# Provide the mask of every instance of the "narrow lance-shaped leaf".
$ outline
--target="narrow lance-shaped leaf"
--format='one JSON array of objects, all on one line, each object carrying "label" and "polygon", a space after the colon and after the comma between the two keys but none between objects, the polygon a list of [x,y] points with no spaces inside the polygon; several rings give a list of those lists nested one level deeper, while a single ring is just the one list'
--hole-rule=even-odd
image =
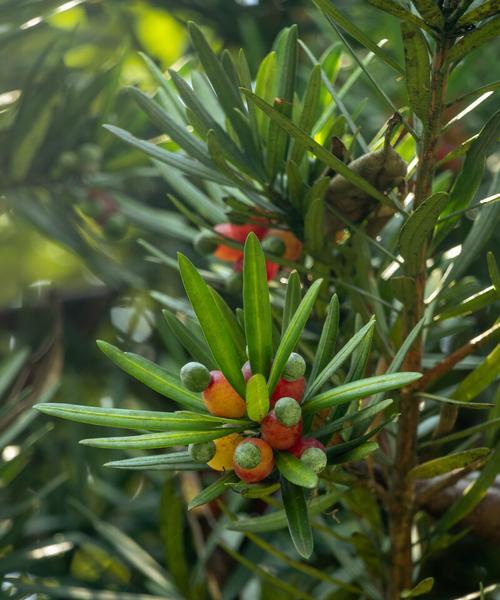
[{"label": "narrow lance-shaped leaf", "polygon": [[445,474],[455,469],[462,468],[481,459],[485,459],[491,452],[491,448],[475,448],[464,451],[455,453],[437,458],[418,465],[410,470],[408,477],[415,479],[428,479]]},{"label": "narrow lance-shaped leaf", "polygon": [[[319,108],[321,85],[321,65],[316,64],[311,71],[304,96],[302,109],[298,123],[299,127],[308,134],[310,134],[317,119],[317,115]],[[290,160],[294,161],[298,166],[301,163],[306,151],[306,147],[295,139],[290,155]]]},{"label": "narrow lance-shaped leaf", "polygon": [[435,534],[441,534],[460,521],[470,513],[484,497],[500,471],[500,443],[499,443],[479,476],[474,482],[454,504],[450,507],[437,524]]},{"label": "narrow lance-shaped leaf", "polygon": [[449,62],[462,60],[468,54],[490,40],[495,39],[498,35],[498,30],[500,23],[500,17],[496,17],[488,21],[484,24],[471,32],[467,32],[451,49],[448,55]]},{"label": "narrow lance-shaped leaf", "polygon": [[277,452],[275,457],[276,465],[282,476],[287,480],[295,485],[307,488],[315,488],[318,484],[318,476],[307,465],[292,454],[288,452]]},{"label": "narrow lance-shaped leaf", "polygon": [[245,329],[249,360],[254,374],[259,373],[267,377],[272,357],[272,319],[264,253],[257,237],[254,233],[250,233],[245,244],[243,275],[243,292]]},{"label": "narrow lance-shaped leaf", "polygon": [[[270,513],[256,517],[243,517],[229,524],[227,528],[236,531],[269,532],[287,528],[287,518],[284,510],[278,510]],[[310,517],[317,515],[329,508],[345,491],[345,487],[339,486],[336,489],[312,499],[307,505],[307,511]]]},{"label": "narrow lance-shaped leaf", "polygon": [[389,391],[403,387],[417,380],[421,377],[421,373],[409,372],[402,372],[372,377],[348,383],[327,391],[312,398],[303,404],[303,414],[308,414],[346,402],[367,397],[373,394]]},{"label": "narrow lance-shaped leaf", "polygon": [[319,372],[321,372],[328,362],[330,357],[334,351],[339,328],[339,302],[337,294],[334,294],[329,305],[327,315],[321,334],[312,366],[309,382],[314,382]]},{"label": "narrow lance-shaped leaf", "polygon": [[301,290],[300,277],[297,271],[293,271],[289,276],[287,283],[284,307],[283,311],[282,326],[281,334],[283,335],[287,328],[291,319],[299,306],[301,299]]},{"label": "narrow lance-shaped leaf", "polygon": [[245,421],[234,420],[216,416],[187,411],[168,412],[97,407],[59,403],[40,403],[33,406],[42,413],[76,422],[94,425],[139,430],[162,431],[184,431],[205,430],[212,427],[225,424],[232,425],[244,425]]},{"label": "narrow lance-shaped leaf", "polygon": [[441,27],[444,23],[444,17],[435,0],[411,0],[425,21],[430,24],[434,26]]},{"label": "narrow lance-shaped leaf", "polygon": [[237,476],[232,471],[228,471],[207,487],[204,489],[196,496],[192,499],[188,506],[188,510],[191,510],[212,501],[221,495],[227,490],[230,483],[236,483],[238,480]]},{"label": "narrow lance-shaped leaf", "polygon": [[300,555],[306,559],[311,556],[313,549],[313,537],[307,509],[307,505],[303,488],[292,483],[282,477],[281,484],[283,502],[287,519],[289,532],[295,547]]},{"label": "narrow lance-shaped leaf", "polygon": [[375,322],[373,319],[360,329],[347,343],[330,361],[321,371],[315,379],[311,378],[303,400],[308,400],[317,391],[327,382],[354,351],[367,335],[371,329],[375,326]]},{"label": "narrow lance-shaped leaf", "polygon": [[173,334],[194,359],[200,362],[210,369],[216,368],[216,363],[208,346],[204,340],[200,338],[178,319],[175,316],[170,310],[164,309],[162,313],[166,321],[168,327]]},{"label": "narrow lance-shaped leaf", "polygon": [[234,345],[231,333],[227,326],[226,319],[215,299],[209,287],[201,277],[192,263],[184,255],[178,254],[179,265],[184,286],[208,343],[216,360],[225,376],[236,391],[243,397],[245,393],[245,385],[241,371],[241,359]]},{"label": "narrow lance-shaped leaf", "polygon": [[206,465],[194,462],[187,451],[167,453],[162,454],[137,457],[122,460],[112,461],[104,464],[105,467],[129,470],[156,470],[179,471],[193,471],[206,469]]},{"label": "narrow lance-shaped leaf", "polygon": [[247,411],[249,418],[253,421],[260,423],[268,413],[269,409],[269,394],[265,377],[261,374],[257,373],[248,380],[246,390],[246,399]]},{"label": "narrow lance-shaped leaf", "polygon": [[326,165],[330,167],[354,185],[382,203],[383,204],[393,206],[391,201],[366,180],[350,169],[340,160],[325,148],[318,143],[290,120],[280,113],[267,103],[249,90],[243,89],[242,92],[254,102],[263,111],[274,121],[275,121],[295,139],[306,145],[313,154]]},{"label": "narrow lance-shaped leaf", "polygon": [[405,269],[408,275],[416,275],[424,258],[422,253],[425,251],[427,241],[435,225],[440,214],[446,205],[448,200],[448,194],[444,192],[438,192],[425,200],[411,215],[404,224],[401,230],[400,237],[400,250],[405,262]]},{"label": "narrow lance-shaped leaf", "polygon": [[318,7],[326,16],[330,18],[360,44],[371,51],[386,64],[399,74],[404,74],[402,67],[389,55],[354,24],[353,20],[347,17],[336,8],[332,0],[313,0]]},{"label": "narrow lance-shaped leaf", "polygon": [[104,341],[98,341],[97,344],[101,351],[119,367],[127,373],[157,392],[188,408],[198,411],[205,412],[201,399],[198,395],[187,390],[183,387],[180,381],[172,376],[163,369],[154,363],[138,355],[130,353],[123,352],[114,346]]},{"label": "narrow lance-shaped leaf", "polygon": [[272,365],[271,372],[268,381],[268,388],[271,395],[279,379],[287,361],[297,344],[308,319],[310,315],[322,284],[322,280],[317,280],[312,284],[299,306],[282,337]]},{"label": "narrow lance-shaped leaf", "polygon": [[411,108],[423,123],[425,124],[428,110],[430,89],[430,64],[426,41],[420,29],[410,22],[402,21],[401,28],[405,55],[406,73],[405,78],[408,90],[408,96]]},{"label": "narrow lance-shaped leaf", "polygon": [[213,440],[228,435],[228,433],[242,431],[246,427],[236,427],[229,430],[226,428],[215,428],[210,430],[198,431],[188,431],[161,433],[155,433],[133,436],[126,436],[102,438],[85,439],[80,441],[81,444],[99,448],[120,449],[145,449],[166,448],[181,445],[187,445],[193,443],[199,443]]}]

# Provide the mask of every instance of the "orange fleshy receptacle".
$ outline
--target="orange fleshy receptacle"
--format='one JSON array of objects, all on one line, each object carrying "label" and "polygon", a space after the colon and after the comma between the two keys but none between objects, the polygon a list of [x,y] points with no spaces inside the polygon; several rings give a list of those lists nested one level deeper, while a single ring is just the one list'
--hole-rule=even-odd
[{"label": "orange fleshy receptacle", "polygon": [[274,467],[274,458],[272,448],[263,440],[259,438],[246,438],[236,447],[233,458],[233,464],[234,470],[239,478],[248,483],[256,483],[266,478],[272,471]]},{"label": "orange fleshy receptacle", "polygon": [[[252,232],[254,232],[260,240],[266,233],[268,229],[262,226],[246,224],[240,225],[228,223],[223,223],[215,226],[214,231],[219,234],[243,245],[248,235]],[[214,255],[218,259],[229,262],[235,262],[243,257],[243,253],[242,249],[231,247],[223,244],[219,244],[216,249]]]},{"label": "orange fleshy receptacle", "polygon": [[235,449],[244,439],[242,435],[234,433],[214,440],[215,448],[215,454],[211,460],[206,464],[211,468],[218,471],[227,471],[233,469],[233,457]]},{"label": "orange fleshy receptacle", "polygon": [[239,418],[244,416],[246,412],[246,405],[244,400],[230,384],[224,376],[221,371],[214,370],[210,372],[210,382],[208,386],[202,393],[203,402],[210,413],[216,416],[231,418]]},{"label": "orange fleshy receptacle", "polygon": [[291,261],[296,261],[301,256],[303,247],[302,243],[292,232],[278,229],[269,229],[266,234],[266,238],[274,237],[282,240],[285,246],[285,250],[282,256],[285,259]]}]

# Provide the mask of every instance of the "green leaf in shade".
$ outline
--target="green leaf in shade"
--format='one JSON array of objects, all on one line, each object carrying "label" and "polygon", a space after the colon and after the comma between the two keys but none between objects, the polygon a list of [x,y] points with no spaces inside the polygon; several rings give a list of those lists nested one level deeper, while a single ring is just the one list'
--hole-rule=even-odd
[{"label": "green leaf in shade", "polygon": [[258,498],[263,498],[275,493],[280,488],[280,484],[275,482],[274,483],[252,484],[248,484],[242,481],[232,484],[228,484],[231,489],[247,498],[257,499]]},{"label": "green leaf in shade", "polygon": [[[321,81],[321,65],[317,64],[312,68],[303,98],[302,106],[302,110],[298,121],[298,125],[305,133],[310,134],[317,119],[320,103]],[[300,165],[306,153],[306,146],[295,140],[290,155],[290,160]]]},{"label": "green leaf in shade", "polygon": [[417,275],[430,235],[436,224],[438,217],[445,207],[448,201],[448,194],[444,192],[438,192],[425,200],[411,215],[403,225],[400,235],[400,250],[405,262],[405,270],[408,275]]},{"label": "green leaf in shade", "polygon": [[375,452],[379,447],[378,443],[374,442],[365,442],[352,449],[347,451],[336,457],[329,458],[329,464],[340,464],[364,460],[368,456]]},{"label": "green leaf in shade", "polygon": [[304,396],[304,401],[306,401],[314,395],[314,393],[323,387],[333,375],[361,343],[375,325],[375,321],[372,319],[357,332],[353,336],[349,341],[326,365],[320,372],[316,378],[310,378],[308,388]]},{"label": "green leaf in shade", "polygon": [[499,294],[492,285],[486,288],[462,301],[458,304],[444,310],[435,316],[435,321],[441,321],[458,316],[464,316],[477,311],[481,310],[486,307],[495,302],[499,299]]},{"label": "green leaf in shade", "polygon": [[339,328],[339,302],[337,294],[334,294],[330,301],[325,322],[323,326],[316,352],[312,365],[311,373],[309,379],[309,383],[314,382],[317,376],[324,368],[334,352]]},{"label": "green leaf in shade", "polygon": [[233,471],[229,471],[218,478],[211,484],[204,489],[196,496],[192,499],[188,506],[188,510],[191,510],[212,501],[227,491],[229,484],[238,482],[238,478]]},{"label": "green leaf in shade", "polygon": [[[486,165],[486,159],[495,144],[500,132],[500,109],[487,122],[469,148],[462,168],[451,189],[448,203],[442,214],[443,218],[468,207],[475,196],[482,181]],[[436,243],[440,242],[443,238],[455,225],[459,218],[458,216],[447,219],[438,224],[437,230],[438,236]]]},{"label": "green leaf in shade", "polygon": [[[247,58],[243,49],[240,49],[238,56],[238,69],[241,85],[246,88],[251,89],[252,85],[252,78]],[[259,131],[257,113],[252,103],[248,103],[247,110],[248,108],[248,116],[255,147],[261,152],[261,139],[259,135]]]},{"label": "green leaf in shade", "polygon": [[498,36],[498,32],[500,24],[500,17],[496,17],[488,21],[484,24],[471,32],[468,32],[460,38],[450,50],[448,57],[448,61],[452,62],[461,60],[471,52],[487,42],[494,39]]},{"label": "green leaf in shade", "polygon": [[483,447],[471,449],[430,460],[424,463],[418,465],[409,471],[408,477],[415,479],[427,479],[439,476],[447,473],[453,470],[465,467],[481,459],[485,459],[491,452],[490,448]]},{"label": "green leaf in shade", "polygon": [[433,446],[442,445],[462,439],[469,438],[474,435],[481,432],[486,431],[491,428],[496,429],[500,424],[500,417],[498,417],[481,423],[438,438],[429,440],[424,442],[419,445],[420,448],[425,448]]},{"label": "green leaf in shade", "polygon": [[167,453],[163,454],[137,457],[121,460],[113,461],[103,464],[106,467],[129,470],[156,470],[179,471],[193,471],[206,469],[206,465],[201,463],[194,462],[187,451],[181,451],[179,452]]},{"label": "green leaf in shade", "polygon": [[99,340],[97,344],[100,350],[118,366],[128,374],[140,381],[155,391],[188,408],[200,412],[206,412],[203,404],[199,395],[191,392],[184,388],[179,380],[175,378],[164,369],[152,362],[136,354],[124,352],[109,343]]},{"label": "green leaf in shade", "polygon": [[434,583],[434,577],[427,577],[419,582],[419,583],[410,590],[403,590],[400,595],[401,599],[413,598],[427,594],[433,589]]},{"label": "green leaf in shade", "polygon": [[[344,432],[353,428],[355,424],[362,423],[367,421],[371,422],[373,417],[380,412],[386,409],[393,404],[393,399],[387,399],[369,405],[355,412],[346,414],[345,415],[318,429],[314,430],[314,436],[320,438],[324,436],[328,436],[337,431],[341,430]],[[350,422],[349,427],[344,427],[344,423]]]},{"label": "green leaf in shade", "polygon": [[316,396],[308,400],[303,403],[303,414],[309,414],[347,402],[367,397],[374,394],[393,390],[401,388],[414,382],[421,378],[421,374],[413,372],[403,372],[399,373],[388,374],[367,378],[341,385]]},{"label": "green leaf in shade", "polygon": [[215,170],[204,165],[195,160],[175,152],[170,152],[159,146],[150,142],[137,138],[125,130],[111,125],[103,125],[104,128],[127,144],[143,152],[155,160],[173,167],[190,176],[198,176],[211,181],[224,185],[232,185],[232,181]]},{"label": "green leaf in shade", "polygon": [[252,421],[260,423],[268,413],[269,409],[269,394],[265,377],[261,373],[257,373],[248,380],[246,388],[246,398],[247,414]]},{"label": "green leaf in shade", "polygon": [[250,363],[254,374],[259,373],[267,377],[272,357],[272,323],[271,306],[267,281],[266,262],[264,253],[256,235],[252,232],[248,237],[245,244],[243,275],[243,296],[245,331]]},{"label": "green leaf in shade", "polygon": [[[425,316],[417,323],[406,337],[386,370],[386,374],[395,373],[401,366],[407,354],[421,333],[425,323]],[[371,404],[374,404],[382,400],[384,394],[378,394],[373,397]]]},{"label": "green leaf in shade", "polygon": [[489,251],[487,254],[487,258],[488,272],[494,288],[497,293],[500,299],[500,272],[493,252]]},{"label": "green leaf in shade", "polygon": [[304,221],[304,240],[307,251],[314,257],[320,258],[323,254],[325,246],[324,230],[325,226],[325,205],[324,196],[328,188],[329,182],[329,178],[322,178],[326,182],[323,186],[323,194],[313,199],[308,205]]},{"label": "green leaf in shade", "polygon": [[463,408],[477,410],[482,410],[489,409],[495,406],[493,403],[473,402],[461,401],[434,394],[424,393],[419,393],[418,396],[423,398],[427,400],[430,400],[441,403],[450,404],[454,404]]},{"label": "green leaf in shade", "polygon": [[162,313],[166,321],[168,327],[171,332],[188,352],[190,356],[203,364],[210,370],[216,368],[216,363],[208,346],[204,340],[200,338],[185,325],[168,309],[164,309]]},{"label": "green leaf in shade", "polygon": [[435,26],[440,27],[444,25],[444,16],[435,0],[411,0],[424,20],[431,25]]},{"label": "green leaf in shade", "polygon": [[286,478],[282,478],[281,483],[282,496],[289,532],[297,552],[303,557],[307,559],[311,556],[314,544],[305,495],[303,488],[290,482]]},{"label": "green leaf in shade", "polygon": [[427,117],[430,92],[430,64],[426,41],[420,29],[415,25],[407,20],[401,23],[401,29],[405,56],[406,74],[405,78],[408,90],[408,96],[411,108],[421,121],[425,123]]},{"label": "green leaf in shade", "polygon": [[287,480],[295,485],[307,488],[315,488],[318,484],[318,476],[303,462],[292,454],[286,451],[284,452],[277,452],[275,456],[276,465],[282,476]]},{"label": "green leaf in shade", "polygon": [[359,448],[367,442],[388,425],[396,420],[399,416],[399,414],[394,414],[377,426],[362,436],[358,438],[343,442],[327,448],[328,462],[330,464],[342,464],[345,462],[344,457],[350,456],[355,449]]},{"label": "green leaf in shade", "polygon": [[436,536],[442,534],[454,525],[466,517],[477,505],[484,497],[500,472],[500,443],[499,443],[478,477],[471,486],[466,489],[463,494],[446,512],[437,523],[435,531]]},{"label": "green leaf in shade", "polygon": [[290,355],[294,350],[301,336],[302,332],[311,313],[322,284],[322,280],[317,280],[310,287],[290,321],[290,322],[280,341],[272,366],[268,381],[268,388],[271,395],[280,377]]},{"label": "green leaf in shade", "polygon": [[248,427],[240,427],[222,428],[220,427],[209,430],[199,431],[187,431],[163,433],[155,433],[133,436],[114,437],[85,439],[80,441],[81,444],[93,447],[116,449],[145,449],[166,448],[181,445],[187,445],[193,443],[199,443],[216,439],[232,433],[242,431]]},{"label": "green leaf in shade", "polygon": [[178,257],[183,284],[215,359],[226,378],[239,395],[244,397],[245,391],[245,384],[241,370],[242,363],[241,356],[235,347],[232,333],[227,324],[227,318],[222,311],[211,290],[197,271],[193,264],[180,253]]},{"label": "green leaf in shade", "polygon": [[331,19],[341,28],[364,47],[370,50],[375,55],[400,75],[404,75],[404,71],[400,65],[379,46],[354,24],[354,20],[347,17],[336,8],[331,0],[313,0],[317,7],[323,12],[325,16]]},{"label": "green leaf in shade", "polygon": [[[266,532],[279,530],[287,527],[287,518],[284,510],[278,510],[261,516],[255,517],[242,517],[227,525],[228,529],[236,531]],[[345,491],[345,487],[339,485],[336,489],[312,499],[307,505],[307,511],[310,518],[317,515],[326,510],[334,504]]]},{"label": "green leaf in shade", "polygon": [[[478,367],[477,367],[463,379],[453,394],[453,398],[459,401],[468,402],[472,400],[476,397],[487,387],[497,379],[500,375],[500,344],[497,344],[495,348],[487,355]],[[500,331],[500,326],[496,326],[497,336]]]},{"label": "green leaf in shade", "polygon": [[247,357],[245,347],[246,344],[243,329],[231,308],[217,290],[210,288],[212,294],[216,303],[225,319],[226,326],[232,338],[235,349],[239,357],[240,365],[247,361]]},{"label": "green leaf in shade", "polygon": [[[276,95],[277,88],[276,87],[277,78],[276,74],[277,70],[277,55],[275,51],[271,51],[261,62],[257,73],[255,89],[257,95],[262,98],[268,103],[272,103]],[[269,120],[267,116],[259,110],[256,114],[260,135],[263,139],[268,139]]]},{"label": "green leaf in shade", "polygon": [[136,88],[130,87],[126,89],[132,97],[153,122],[162,132],[166,134],[191,157],[210,167],[211,161],[205,145],[197,138],[188,132],[186,128],[175,122],[166,112],[163,108],[143,92]]},{"label": "green leaf in shade", "polygon": [[394,0],[368,0],[369,4],[370,4],[383,11],[396,17],[402,21],[411,23],[427,31],[432,34],[433,30],[425,22],[417,16],[409,11]]},{"label": "green leaf in shade", "polygon": [[242,92],[249,98],[274,121],[276,122],[295,139],[306,146],[318,159],[342,176],[355,186],[364,191],[369,195],[379,201],[383,204],[393,206],[391,201],[365,179],[347,167],[345,164],[317,142],[289,119],[276,110],[270,105],[249,90],[243,88]]},{"label": "green leaf in shade", "polygon": [[287,328],[293,315],[300,304],[301,298],[301,286],[300,277],[297,271],[293,270],[288,278],[283,313],[281,334],[283,335]]},{"label": "green leaf in shade", "polygon": [[0,398],[13,382],[29,355],[29,350],[25,348],[12,353],[11,353],[9,357],[2,361],[0,368]]},{"label": "green leaf in shade", "polygon": [[498,0],[484,0],[480,5],[462,15],[458,21],[458,26],[462,26],[470,24],[474,24],[481,20],[486,19],[493,16],[497,14],[499,9]]},{"label": "green leaf in shade", "polygon": [[33,407],[45,414],[76,422],[94,425],[129,429],[134,430],[165,431],[185,431],[204,430],[224,424],[237,426],[251,423],[236,419],[232,419],[194,412],[186,411],[168,412],[97,407],[59,403],[38,403]]}]

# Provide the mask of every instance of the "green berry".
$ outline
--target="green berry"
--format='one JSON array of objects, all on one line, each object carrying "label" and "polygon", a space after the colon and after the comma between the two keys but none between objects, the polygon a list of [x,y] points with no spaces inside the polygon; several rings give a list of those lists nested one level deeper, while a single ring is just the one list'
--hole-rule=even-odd
[{"label": "green berry", "polygon": [[292,352],[289,357],[285,366],[283,373],[283,377],[288,381],[294,381],[304,376],[306,369],[306,364],[304,359],[299,353]]},{"label": "green berry", "polygon": [[234,460],[238,466],[244,469],[252,469],[258,466],[261,460],[261,451],[259,447],[249,442],[242,442],[237,447],[234,454]]},{"label": "green berry", "polygon": [[277,256],[281,256],[285,253],[286,249],[286,244],[282,239],[275,236],[267,236],[262,242],[262,247],[264,251],[270,254]]},{"label": "green berry", "polygon": [[198,362],[189,362],[182,367],[180,371],[180,378],[185,387],[189,390],[195,392],[202,392],[209,386],[211,379],[210,371],[202,364]]},{"label": "green berry", "polygon": [[215,455],[216,451],[216,447],[214,441],[207,441],[209,442],[193,443],[188,446],[188,451],[192,459],[196,462],[202,463],[206,463],[213,459]]},{"label": "green berry", "polygon": [[208,231],[203,231],[197,235],[194,241],[194,247],[197,252],[203,255],[208,254],[213,254],[215,251],[219,243],[216,237],[212,232]]},{"label": "green berry", "polygon": [[310,469],[316,473],[319,473],[324,470],[327,464],[327,456],[325,452],[320,448],[314,447],[310,447],[303,451],[300,460],[306,464]]},{"label": "green berry", "polygon": [[287,427],[293,427],[298,424],[301,419],[302,413],[300,405],[296,400],[290,397],[284,397],[277,401],[274,407],[274,412],[278,420]]},{"label": "green berry", "polygon": [[71,151],[65,151],[58,156],[57,165],[65,172],[69,171],[73,171],[77,169],[79,162],[78,156],[75,152]]}]

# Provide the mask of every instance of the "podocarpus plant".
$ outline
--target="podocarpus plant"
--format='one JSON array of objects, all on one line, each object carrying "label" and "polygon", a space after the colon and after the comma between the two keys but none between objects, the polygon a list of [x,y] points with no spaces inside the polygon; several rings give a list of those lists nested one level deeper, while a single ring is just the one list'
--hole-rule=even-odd
[{"label": "podocarpus plant", "polygon": [[[197,26],[190,25],[192,41],[204,71],[193,74],[190,84],[173,71],[168,80],[150,63],[161,89],[154,100],[134,88],[131,93],[157,126],[180,147],[175,153],[113,127],[108,128],[126,142],[150,155],[171,182],[173,203],[204,232],[203,254],[224,246],[237,252],[218,252],[201,275],[218,286],[229,276],[221,259],[239,271],[242,249],[241,225],[264,239],[270,230],[289,231],[303,246],[293,260],[286,258],[287,244],[265,244],[267,261],[281,266],[281,279],[289,280],[285,291],[278,282],[271,286],[272,306],[268,305],[264,259],[255,236],[248,238],[243,273],[244,308],[234,315],[216,291],[210,290],[186,258],[179,259],[180,272],[205,338],[201,338],[190,313],[185,327],[170,312],[180,306],[164,295],[155,294],[167,306],[166,317],[173,334],[183,341],[196,362],[219,369],[245,405],[249,421],[206,415],[198,395],[189,393],[157,366],[103,344],[102,349],[127,371],[191,410],[190,414],[140,414],[53,405],[40,407],[47,412],[91,423],[130,426],[132,419],[141,430],[176,429],[175,433],[147,434],[134,438],[93,440],[98,446],[136,448],[205,443],[228,432],[259,439],[272,392],[291,352],[297,350],[309,359],[303,415],[322,409],[316,420],[303,419],[305,432],[333,444],[326,453],[348,467],[320,472],[319,480],[345,483],[344,501],[364,516],[366,527],[352,533],[351,541],[366,570],[359,578],[359,597],[397,598],[429,593],[434,581],[417,577],[426,557],[457,539],[448,532],[468,515],[473,528],[480,523],[474,510],[500,470],[500,448],[495,447],[498,407],[474,401],[498,377],[500,358],[496,341],[499,329],[492,307],[500,294],[498,270],[492,255],[487,260],[491,286],[469,276],[469,269],[491,238],[499,212],[498,196],[487,195],[478,203],[487,157],[498,134],[500,118],[497,112],[478,133],[441,160],[465,156],[460,172],[436,175],[438,146],[442,132],[480,103],[498,84],[488,85],[450,101],[446,95],[448,77],[458,72],[466,55],[495,36],[498,26],[496,3],[487,1],[470,9],[471,1],[416,0],[411,4],[382,0],[369,2],[399,19],[405,52],[404,65],[362,32],[328,0],[314,0],[359,66],[356,77],[366,77],[392,116],[369,143],[343,102],[351,81],[338,88],[335,81],[343,47],[333,44],[318,61],[293,28],[283,31],[252,81],[243,50],[235,61],[228,51],[217,57]],[[318,477],[299,451],[276,449],[274,456],[280,474],[285,512],[237,522],[232,527],[252,532],[282,527],[286,513],[294,542],[304,556],[312,550],[302,485],[316,487]],[[188,451],[116,462],[117,467],[187,469],[206,468],[193,460],[204,447]],[[368,387],[380,376],[357,383],[366,372],[390,375],[400,370],[424,374],[403,389],[395,404],[383,399],[383,390]],[[376,58],[406,87],[409,106],[397,107],[371,74],[366,63]],[[271,470],[269,484],[238,482],[226,474],[194,503],[214,497],[227,488],[268,496],[276,491]],[[264,453],[258,445],[236,453],[237,443],[229,451],[244,477],[252,477]],[[347,324],[354,323],[356,335],[335,355],[338,307],[332,288],[341,288],[346,320],[339,335],[347,337]],[[432,500],[481,466],[482,470],[465,494],[447,494],[453,500],[436,510]],[[456,429],[459,409],[491,410],[488,417],[470,427]],[[321,336],[314,325],[298,340],[308,314],[326,320]],[[469,339],[463,337],[471,324],[468,314],[490,323]],[[332,503],[328,492],[310,501],[309,516]],[[331,400],[353,389],[352,402],[331,413]],[[455,346],[443,354],[438,339],[459,331]],[[374,53],[361,61],[345,34]],[[298,49],[313,66],[305,78],[305,64],[297,77]],[[465,378],[453,367],[467,357],[474,359]],[[246,386],[241,369],[247,359],[247,344],[251,376]],[[471,226],[463,217],[472,206],[479,210]],[[300,304],[299,274],[309,289]],[[173,262],[149,245],[149,251],[172,267]],[[414,565],[411,548],[417,544],[422,559]],[[357,421],[372,419],[368,433]],[[457,113],[446,124],[445,110]],[[434,521],[425,516],[426,509],[439,517]],[[350,353],[349,369],[341,366]],[[273,334],[271,315],[279,329]],[[336,431],[343,437],[325,439]]]}]

